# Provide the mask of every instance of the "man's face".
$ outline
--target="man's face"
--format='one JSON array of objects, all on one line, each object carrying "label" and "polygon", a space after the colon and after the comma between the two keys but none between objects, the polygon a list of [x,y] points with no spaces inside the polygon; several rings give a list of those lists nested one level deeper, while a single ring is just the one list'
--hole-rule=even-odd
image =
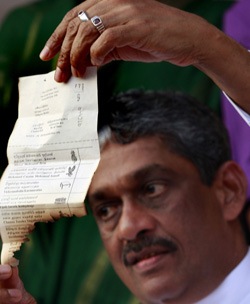
[{"label": "man's face", "polygon": [[114,268],[122,280],[137,297],[144,303],[164,303],[168,299],[174,299],[170,303],[191,303],[204,296],[217,286],[225,275],[224,271],[226,263],[223,259],[223,243],[228,241],[226,224],[223,217],[215,186],[208,187],[202,183],[198,171],[191,162],[168,151],[162,141],[158,138],[148,137],[136,141],[130,144],[122,145],[114,143],[108,143],[101,154],[101,160],[90,187],[89,192],[89,202],[98,225],[104,244]]}]

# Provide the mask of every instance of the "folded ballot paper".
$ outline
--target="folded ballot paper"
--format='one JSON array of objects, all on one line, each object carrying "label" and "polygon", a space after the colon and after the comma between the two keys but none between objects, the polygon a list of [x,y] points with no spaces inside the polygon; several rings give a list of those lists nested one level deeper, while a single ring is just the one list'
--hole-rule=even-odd
[{"label": "folded ballot paper", "polygon": [[14,252],[20,249],[21,244],[27,240],[27,236],[34,228],[34,223],[53,221],[62,217],[69,217],[74,215],[78,217],[85,215],[84,200],[92,177],[97,167],[100,157],[97,130],[97,83],[96,68],[91,67],[87,71],[84,79],[72,77],[67,84],[54,82],[54,71],[47,74],[23,77],[19,81],[19,114],[13,131],[10,137],[7,150],[8,159],[9,163],[1,179],[0,186],[0,229],[2,244],[1,263],[14,265],[18,262],[14,257]]}]

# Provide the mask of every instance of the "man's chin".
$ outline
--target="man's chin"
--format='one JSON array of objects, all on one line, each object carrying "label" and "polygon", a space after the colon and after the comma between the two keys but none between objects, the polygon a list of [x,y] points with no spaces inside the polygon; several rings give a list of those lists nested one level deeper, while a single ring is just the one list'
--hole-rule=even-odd
[{"label": "man's chin", "polygon": [[162,267],[157,269],[151,265],[156,262],[153,257],[151,260],[141,262],[135,266],[136,272],[134,274],[132,284],[128,285],[129,288],[136,297],[144,304],[148,303],[152,304],[157,303],[165,303],[161,300],[173,299],[177,298],[182,294],[184,290],[182,282],[178,282],[178,280],[176,277],[176,272],[170,272],[166,270],[166,268]]}]

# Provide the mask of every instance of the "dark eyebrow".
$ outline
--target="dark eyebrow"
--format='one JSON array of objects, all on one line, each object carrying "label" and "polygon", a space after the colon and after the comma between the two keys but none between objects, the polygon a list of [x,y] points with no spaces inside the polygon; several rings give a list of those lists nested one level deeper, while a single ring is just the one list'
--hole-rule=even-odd
[{"label": "dark eyebrow", "polygon": [[102,201],[106,199],[105,190],[99,189],[101,190],[98,190],[92,194],[87,196],[88,200],[89,203],[94,200],[95,201]]},{"label": "dark eyebrow", "polygon": [[136,171],[131,174],[130,178],[135,180],[139,180],[144,178],[147,176],[148,176],[153,173],[160,173],[166,175],[173,175],[175,174],[174,171],[169,168],[166,167],[159,164],[152,164]]},{"label": "dark eyebrow", "polygon": [[[132,182],[139,181],[145,179],[146,177],[156,173],[158,174],[162,174],[170,176],[173,176],[177,174],[172,170],[170,168],[166,168],[166,167],[159,164],[152,164],[137,170],[126,176],[127,180],[131,181]],[[109,196],[106,194],[110,192],[108,186],[107,188],[99,189],[92,194],[87,196],[89,197],[88,198],[89,202],[94,201],[96,202],[105,200]]]}]

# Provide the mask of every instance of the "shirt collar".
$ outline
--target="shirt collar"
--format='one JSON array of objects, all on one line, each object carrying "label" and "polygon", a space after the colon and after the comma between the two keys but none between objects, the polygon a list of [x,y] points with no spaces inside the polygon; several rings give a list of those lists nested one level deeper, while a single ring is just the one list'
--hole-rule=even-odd
[{"label": "shirt collar", "polygon": [[229,274],[217,288],[210,294],[206,297],[200,301],[196,302],[196,304],[202,304],[221,303],[228,304],[235,303],[239,304],[248,296],[250,296],[250,290],[249,285],[250,287],[250,247],[247,253],[243,259]]}]

